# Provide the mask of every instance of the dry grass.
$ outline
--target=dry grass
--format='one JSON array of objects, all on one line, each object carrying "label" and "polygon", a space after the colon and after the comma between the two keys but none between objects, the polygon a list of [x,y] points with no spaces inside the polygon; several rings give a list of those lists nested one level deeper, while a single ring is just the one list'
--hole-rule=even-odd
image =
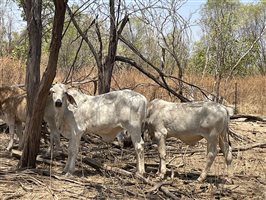
[{"label": "dry grass", "polygon": [[[237,82],[237,107],[239,113],[245,113],[262,115],[266,115],[266,77],[256,75],[256,76],[243,77],[236,77],[230,80],[221,82],[221,93],[229,104],[234,104],[235,98],[235,86]],[[115,88],[133,88],[136,86],[135,90],[143,94],[150,100],[156,98],[160,98],[171,101],[177,101],[176,97],[169,96],[169,93],[155,85],[153,81],[148,79],[142,74],[135,70],[125,70],[123,71],[119,71],[114,73],[114,77],[113,86]],[[185,77],[186,81],[193,84],[198,86],[210,92],[211,92],[214,84],[214,80],[212,76],[207,76],[201,79],[201,77],[194,74],[190,74]],[[200,92],[196,88],[193,92],[195,97],[200,97],[199,100],[204,96],[199,96]],[[169,84],[177,88],[176,83],[169,81]],[[188,95],[191,91],[189,86],[185,91]]]},{"label": "dry grass", "polygon": [[[221,93],[229,104],[234,104],[235,94],[235,84],[237,83],[237,105],[239,113],[251,114],[266,115],[266,77],[255,75],[257,76],[239,77],[235,77],[227,81],[223,81],[221,84]],[[116,70],[113,75],[112,84],[112,89],[131,88],[145,95],[149,101],[155,98],[160,98],[171,101],[179,101],[163,89],[159,87],[151,80],[136,70],[131,68],[127,69],[121,70]],[[25,77],[25,63],[8,58],[0,58],[0,85],[11,85],[20,83],[24,83]],[[192,74],[188,74],[184,77],[186,81],[201,87],[211,92],[214,84],[214,80],[212,76],[207,76],[202,79],[200,75]],[[90,77],[96,77],[97,72],[96,68],[87,67],[79,70],[74,73],[73,80],[80,79],[90,73]],[[188,97],[192,93],[195,98],[202,99],[203,97],[197,89],[193,90],[189,87],[187,87],[184,92]],[[62,81],[68,72],[61,69],[58,72],[55,81]],[[82,86],[83,89],[88,93],[93,94],[93,84],[89,83]],[[169,84],[174,88],[178,89],[178,85],[174,82],[169,80]],[[41,70],[43,72],[47,62],[43,58]]]},{"label": "dry grass", "polygon": [[0,86],[11,85],[13,85],[17,84],[24,83],[25,77],[25,63],[21,62],[23,61],[14,60],[10,58],[0,58]]}]

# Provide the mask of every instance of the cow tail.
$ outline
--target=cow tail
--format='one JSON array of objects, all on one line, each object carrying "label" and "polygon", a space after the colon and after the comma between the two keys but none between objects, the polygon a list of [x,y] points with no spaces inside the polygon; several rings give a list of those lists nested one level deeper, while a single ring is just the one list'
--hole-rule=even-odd
[{"label": "cow tail", "polygon": [[231,143],[229,135],[230,131],[229,124],[230,120],[230,116],[228,111],[226,108],[227,116],[226,123],[226,127],[227,131],[226,129],[227,133],[227,138],[229,146],[231,146]]},{"label": "cow tail", "polygon": [[142,134],[142,135],[143,140],[145,137],[145,133],[148,134],[146,133],[148,128],[148,124],[147,120],[149,115],[149,110],[150,106],[148,105],[150,104],[147,100],[145,103],[145,109],[144,107],[145,112],[142,124],[141,130]]}]

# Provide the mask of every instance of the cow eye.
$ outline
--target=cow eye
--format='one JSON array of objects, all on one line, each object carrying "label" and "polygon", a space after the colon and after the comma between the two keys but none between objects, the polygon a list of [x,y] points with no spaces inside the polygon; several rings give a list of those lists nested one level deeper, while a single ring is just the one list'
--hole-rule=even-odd
[{"label": "cow eye", "polygon": [[56,93],[52,90],[50,90],[48,94],[49,95],[54,94],[52,93]]}]

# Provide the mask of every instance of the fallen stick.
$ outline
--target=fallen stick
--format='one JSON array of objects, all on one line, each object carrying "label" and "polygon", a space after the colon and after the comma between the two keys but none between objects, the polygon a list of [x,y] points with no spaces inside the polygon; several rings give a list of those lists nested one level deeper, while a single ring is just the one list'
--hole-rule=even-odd
[{"label": "fallen stick", "polygon": [[229,135],[236,140],[241,141],[251,142],[249,141],[252,139],[246,138],[243,136],[241,136],[235,132],[232,128],[229,128]]},{"label": "fallen stick", "polygon": [[[179,200],[180,198],[175,195],[171,192],[165,187],[161,186],[160,189],[165,195],[175,200]],[[152,181],[147,179],[144,177],[140,175],[137,174],[134,176],[141,180],[145,183],[152,186],[156,186],[157,185],[156,183]]]},{"label": "fallen stick", "polygon": [[266,148],[266,143],[257,143],[255,144],[247,145],[233,148],[232,152],[233,151],[234,152],[239,151],[243,151],[250,150],[250,149],[259,147],[260,148]]},{"label": "fallen stick", "polygon": [[[247,145],[236,147],[232,147],[232,151],[234,152],[239,151],[243,151],[250,150],[250,149],[259,147],[260,148],[266,148],[266,143],[254,143],[256,144],[252,143],[254,144]],[[197,149],[195,150],[183,152],[179,151],[178,153],[186,154],[190,154],[193,155],[194,153],[205,152],[206,150]],[[221,149],[220,151],[219,149],[219,153],[222,153]]]},{"label": "fallen stick", "polygon": [[146,193],[150,193],[161,188],[163,185],[170,185],[174,182],[172,181],[168,181],[166,182],[162,182],[158,183],[149,189],[144,192]]}]

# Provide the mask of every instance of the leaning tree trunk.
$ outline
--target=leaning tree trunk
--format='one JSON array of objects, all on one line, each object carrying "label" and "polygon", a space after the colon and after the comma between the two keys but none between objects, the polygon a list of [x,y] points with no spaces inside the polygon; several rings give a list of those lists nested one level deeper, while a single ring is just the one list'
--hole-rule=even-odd
[{"label": "leaning tree trunk", "polygon": [[[47,97],[50,88],[56,74],[56,70],[58,58],[59,51],[61,44],[62,34],[64,22],[67,0],[59,0],[61,1],[54,0],[55,9],[55,13],[52,34],[52,38],[50,48],[50,53],[47,67],[42,79],[41,83],[37,87],[37,91],[36,95],[31,96],[32,100],[32,104],[31,111],[27,114],[27,118],[24,137],[24,146],[22,156],[18,166],[21,168],[36,168],[36,159],[40,144],[40,139],[41,125]],[[32,82],[27,82],[28,86],[26,87],[31,87]],[[29,32],[34,31],[29,28]],[[35,66],[40,68],[40,64]],[[26,74],[30,79],[33,78]],[[34,6],[31,10],[34,12]],[[34,66],[28,66],[30,68]],[[35,46],[34,42],[32,45]]]},{"label": "leaning tree trunk", "polygon": [[[34,0],[26,0],[22,3],[25,14],[26,14],[28,34],[29,38],[29,45],[27,62],[26,71],[26,84],[25,82],[27,93],[27,112],[26,125],[29,124],[30,117],[32,114],[34,98],[37,92],[40,80],[40,69],[41,49],[42,27],[41,15],[42,5],[42,0],[32,1]],[[23,139],[23,145],[26,140],[25,133]]]},{"label": "leaning tree trunk", "polygon": [[109,92],[111,87],[111,79],[113,70],[114,62],[106,62],[104,65],[98,68],[98,94],[101,94]]}]

